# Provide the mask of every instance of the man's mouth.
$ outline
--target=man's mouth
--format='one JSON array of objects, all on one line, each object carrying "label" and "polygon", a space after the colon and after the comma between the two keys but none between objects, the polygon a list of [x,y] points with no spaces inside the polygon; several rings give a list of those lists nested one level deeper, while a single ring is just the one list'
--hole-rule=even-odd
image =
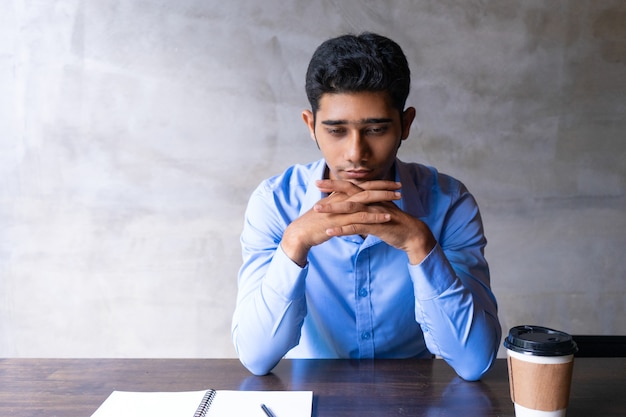
[{"label": "man's mouth", "polygon": [[349,170],[344,170],[344,173],[347,179],[360,180],[365,179],[371,174],[371,170],[367,169],[347,169]]}]

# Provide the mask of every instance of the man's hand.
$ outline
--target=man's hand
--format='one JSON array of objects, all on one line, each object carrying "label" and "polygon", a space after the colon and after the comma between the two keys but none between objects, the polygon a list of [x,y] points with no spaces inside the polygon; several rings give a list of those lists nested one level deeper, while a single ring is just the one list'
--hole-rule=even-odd
[{"label": "man's hand", "polygon": [[[364,210],[370,213],[380,213],[390,216],[390,221],[383,223],[355,223],[340,225],[327,229],[326,233],[330,236],[341,236],[355,234],[376,236],[390,245],[407,253],[411,264],[419,264],[430,252],[437,242],[429,228],[425,223],[401,210],[389,199],[382,199],[391,189],[399,190],[402,184],[386,181],[373,181],[359,184],[360,192],[353,192],[348,199],[341,202],[322,202],[314,207],[318,213],[339,213],[352,210]],[[327,181],[323,181],[322,184],[329,186]],[[397,194],[394,199],[399,199],[401,195]],[[397,185],[394,189],[392,184]],[[339,181],[332,181],[333,184]]]},{"label": "man's hand", "polygon": [[[317,182],[320,190],[330,195],[317,203],[314,208],[292,222],[285,230],[281,243],[282,250],[296,263],[301,266],[305,266],[310,248],[329,240],[333,235],[326,232],[338,227],[347,229],[351,225],[362,224],[374,224],[388,222],[391,218],[389,214],[376,210],[369,210],[367,204],[378,202],[389,201],[401,198],[395,190],[400,188],[399,184],[387,181],[376,181],[378,188],[370,192],[347,181],[339,181],[323,180]],[[327,212],[317,210],[317,206],[324,206],[331,204],[341,204],[342,208]],[[351,197],[360,194],[355,201],[346,201]],[[384,188],[386,182],[388,190]]]},{"label": "man's hand", "polygon": [[390,181],[372,181],[355,184],[348,181],[332,180],[320,180],[317,184],[321,191],[329,193],[329,196],[321,200],[308,212],[290,224],[285,231],[281,245],[286,254],[295,262],[301,266],[305,265],[309,249],[326,241],[332,237],[357,234],[365,236],[371,234],[391,245],[408,253],[410,263],[415,264],[420,263],[437,244],[429,228],[421,221],[400,210],[393,202],[401,198],[400,190],[401,184]]}]

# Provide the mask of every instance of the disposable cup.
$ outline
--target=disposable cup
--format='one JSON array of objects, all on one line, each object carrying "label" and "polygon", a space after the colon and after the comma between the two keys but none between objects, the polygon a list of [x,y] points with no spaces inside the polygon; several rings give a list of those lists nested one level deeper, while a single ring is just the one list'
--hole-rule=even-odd
[{"label": "disposable cup", "polygon": [[510,390],[511,398],[514,404],[516,417],[564,417],[569,400],[574,358],[577,347],[571,336],[564,332],[540,326],[527,325],[512,327],[503,345],[507,348],[507,356]]}]

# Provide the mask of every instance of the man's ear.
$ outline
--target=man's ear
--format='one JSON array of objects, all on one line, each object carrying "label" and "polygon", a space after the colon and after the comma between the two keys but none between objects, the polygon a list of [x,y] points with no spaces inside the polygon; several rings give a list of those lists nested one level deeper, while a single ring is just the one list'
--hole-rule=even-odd
[{"label": "man's ear", "polygon": [[408,138],[410,131],[411,125],[414,120],[416,115],[416,111],[414,107],[409,107],[402,113],[402,134],[401,139],[404,140]]},{"label": "man's ear", "polygon": [[304,110],[302,113],[302,117],[309,130],[311,138],[312,139],[317,142],[315,135],[315,118],[313,113],[309,110]]}]

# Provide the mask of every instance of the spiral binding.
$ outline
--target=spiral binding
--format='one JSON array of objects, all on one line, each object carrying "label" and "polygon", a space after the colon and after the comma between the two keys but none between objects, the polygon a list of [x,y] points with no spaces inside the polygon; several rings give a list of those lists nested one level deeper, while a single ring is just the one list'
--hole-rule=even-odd
[{"label": "spiral binding", "polygon": [[207,413],[216,394],[216,391],[211,389],[206,392],[197,409],[195,413],[194,412],[194,417],[205,417]]}]

